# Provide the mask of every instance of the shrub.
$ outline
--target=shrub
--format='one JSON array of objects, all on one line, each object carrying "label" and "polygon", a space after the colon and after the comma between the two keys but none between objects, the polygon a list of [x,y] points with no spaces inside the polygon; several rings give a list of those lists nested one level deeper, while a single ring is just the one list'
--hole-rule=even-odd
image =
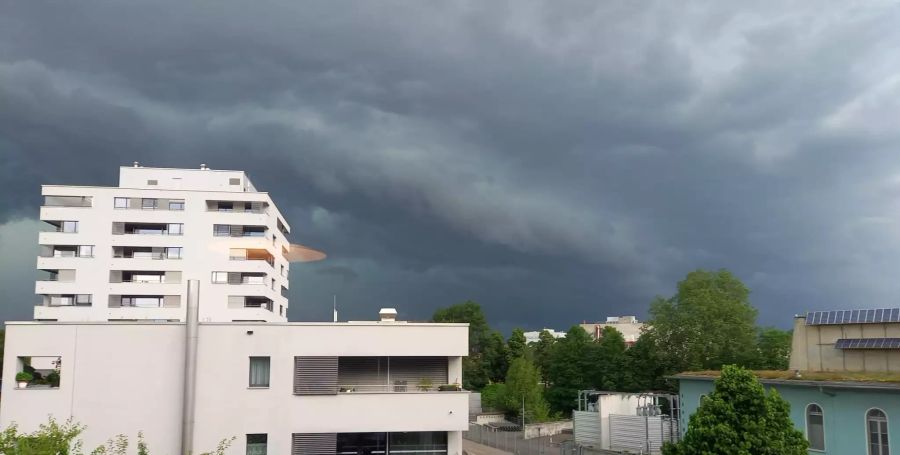
[{"label": "shrub", "polygon": [[23,371],[16,374],[15,379],[18,382],[31,382],[33,379],[33,375],[30,373]]}]

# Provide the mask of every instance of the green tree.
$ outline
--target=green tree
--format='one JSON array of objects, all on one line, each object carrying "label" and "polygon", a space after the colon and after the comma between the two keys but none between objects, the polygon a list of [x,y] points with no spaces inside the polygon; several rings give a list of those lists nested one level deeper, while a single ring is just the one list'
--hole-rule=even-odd
[{"label": "green tree", "polygon": [[541,372],[543,381],[548,381],[547,374],[548,365],[547,365],[551,350],[557,339],[548,330],[544,329],[539,333],[539,339],[536,343],[532,343],[533,354],[535,363]]},{"label": "green tree", "polygon": [[594,351],[593,361],[594,373],[592,380],[593,387],[602,390],[616,391],[621,390],[626,386],[626,345],[624,337],[616,328],[607,326],[603,328],[599,342]]},{"label": "green tree", "polygon": [[761,383],[751,372],[735,366],[724,366],[720,377],[715,381],[715,390],[705,398],[695,413],[691,416],[685,437],[680,443],[665,445],[663,455],[704,455],[709,454],[732,455],[807,455],[807,442],[801,432],[795,429],[789,415],[790,405],[773,389],[767,394]]},{"label": "green tree", "polygon": [[659,349],[663,356],[674,360],[675,371],[717,369],[726,364],[751,365],[756,359],[756,329],[755,322],[757,310],[749,304],[749,290],[742,282],[725,269],[714,272],[697,270],[690,273],[679,283],[676,295],[668,299],[658,298],[651,304],[649,326]]},{"label": "green tree", "polygon": [[[488,349],[492,350],[485,355],[485,350],[491,342],[491,330],[479,304],[471,300],[448,307],[436,310],[432,318],[434,322],[469,323],[469,354],[463,361],[463,387],[469,390],[481,390],[492,378],[490,363],[496,363],[494,359],[496,348],[492,346]],[[501,374],[505,374],[505,364],[504,367]],[[503,344],[502,335],[499,341]]]},{"label": "green tree", "polygon": [[501,333],[497,331],[491,331],[488,336],[484,349],[483,356],[483,367],[490,382],[502,382],[505,378],[509,363],[508,349]]},{"label": "green tree", "polygon": [[755,368],[766,370],[784,370],[788,369],[791,351],[792,335],[792,331],[786,331],[775,328],[769,327],[759,329],[758,342],[758,358],[756,362]]},{"label": "green tree", "polygon": [[540,383],[540,373],[531,360],[524,357],[515,358],[511,363],[505,380],[504,402],[506,410],[517,415],[521,419],[521,409],[524,400],[525,416],[526,422],[541,422],[549,419],[549,407],[543,396],[543,389]]},{"label": "green tree", "polygon": [[513,330],[507,342],[508,359],[511,363],[514,359],[526,356],[527,347],[524,332],[520,327]]},{"label": "green tree", "polygon": [[565,337],[557,341],[552,347],[547,363],[548,388],[546,392],[546,396],[552,410],[568,415],[576,405],[578,391],[591,388],[590,378],[592,369],[591,360],[591,351],[596,345],[585,330],[575,324],[567,333]]},{"label": "green tree", "polygon": [[673,385],[666,380],[665,376],[671,374],[675,371],[671,361],[663,356],[657,346],[656,340],[652,332],[643,334],[626,352],[622,391],[640,392],[650,390],[673,391]]}]

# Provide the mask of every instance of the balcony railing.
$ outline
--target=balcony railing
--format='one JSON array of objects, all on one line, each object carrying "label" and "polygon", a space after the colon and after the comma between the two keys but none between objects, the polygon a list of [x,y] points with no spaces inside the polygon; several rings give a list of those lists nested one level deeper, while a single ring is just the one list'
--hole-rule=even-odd
[{"label": "balcony railing", "polygon": [[144,253],[127,255],[123,253],[114,253],[113,256],[115,258],[143,259],[161,260],[166,259],[182,259],[179,257],[169,257],[163,253]]},{"label": "balcony railing", "polygon": [[410,384],[406,381],[395,381],[395,384],[370,384],[360,385],[338,384],[338,393],[426,393],[456,391],[463,391],[463,389],[457,385],[443,384],[420,384],[416,383]]},{"label": "balcony railing", "polygon": [[46,195],[44,199],[43,207],[92,207],[92,196],[54,196]]}]

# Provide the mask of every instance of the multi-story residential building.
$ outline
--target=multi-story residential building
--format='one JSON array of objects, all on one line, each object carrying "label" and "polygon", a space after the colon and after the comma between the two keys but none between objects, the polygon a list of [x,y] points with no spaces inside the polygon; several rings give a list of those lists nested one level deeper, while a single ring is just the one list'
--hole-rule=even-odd
[{"label": "multi-story residential building", "polygon": [[191,278],[205,283],[200,316],[201,321],[287,321],[290,261],[321,259],[324,255],[289,242],[290,228],[267,192],[258,192],[244,171],[211,170],[204,165],[197,169],[169,169],[142,167],[136,163],[133,167],[120,167],[119,187],[43,185],[44,202],[39,217],[50,229],[39,234],[40,252],[36,266],[45,274],[35,285],[40,299],[34,311],[34,319],[49,321],[100,321],[151,320],[184,321],[184,283]]},{"label": "multi-story residential building", "polygon": [[[267,193],[257,192],[243,172],[135,167],[121,168],[119,187],[44,186],[41,218],[54,229],[39,235],[42,253],[37,266],[48,274],[35,287],[42,300],[35,310],[35,322],[7,322],[4,354],[0,428],[15,422],[23,432],[33,431],[50,416],[60,420],[71,418],[87,427],[81,438],[89,449],[116,435],[143,432],[152,453],[187,454],[213,449],[220,440],[235,437],[228,454],[462,454],[462,433],[468,426],[468,393],[462,390],[462,357],[468,353],[468,324],[397,322],[395,310],[382,310],[379,321],[338,323],[288,323],[286,319],[289,262],[318,260],[325,254],[288,242],[289,227]],[[20,371],[31,374],[31,380],[19,382],[13,380]]]},{"label": "multi-story residential building", "polygon": [[[853,454],[884,455],[900,452],[900,308],[883,309],[816,311],[795,317],[789,370],[781,372],[765,371],[756,373],[767,389],[776,389],[791,405],[790,416],[797,429],[805,433],[810,444],[810,454]],[[678,374],[683,414],[682,431],[686,430],[687,417],[699,407],[702,397],[711,392],[716,374],[709,372]]]},{"label": "multi-story residential building", "polygon": [[607,317],[605,322],[583,322],[579,325],[591,335],[593,339],[597,340],[601,338],[603,328],[608,327],[612,327],[618,330],[623,336],[627,345],[633,345],[641,335],[644,327],[643,323],[639,322],[635,316],[616,316],[614,317]]}]

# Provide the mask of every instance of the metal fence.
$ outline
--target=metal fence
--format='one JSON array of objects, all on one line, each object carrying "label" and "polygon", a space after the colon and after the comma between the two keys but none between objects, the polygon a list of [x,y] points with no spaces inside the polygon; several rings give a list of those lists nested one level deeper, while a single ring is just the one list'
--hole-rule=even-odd
[{"label": "metal fence", "polygon": [[522,455],[581,455],[583,452],[574,452],[571,442],[567,445],[566,440],[572,437],[567,438],[563,435],[525,439],[523,431],[504,431],[484,425],[470,424],[469,430],[463,433],[463,438],[480,444],[515,454]]}]

